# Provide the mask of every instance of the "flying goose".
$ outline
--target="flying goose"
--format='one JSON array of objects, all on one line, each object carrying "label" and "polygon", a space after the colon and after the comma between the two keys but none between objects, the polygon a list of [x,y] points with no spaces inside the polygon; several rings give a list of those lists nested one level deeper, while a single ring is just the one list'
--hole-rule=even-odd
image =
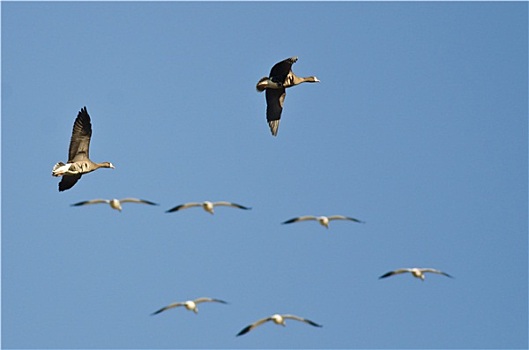
[{"label": "flying goose", "polygon": [[339,215],[328,216],[302,216],[294,218],[293,218],[282,223],[283,224],[288,224],[296,222],[303,221],[312,220],[317,221],[328,229],[329,221],[336,220],[347,220],[359,223],[364,223],[363,221],[350,217]]},{"label": "flying goose", "polygon": [[181,306],[183,306],[188,310],[192,310],[196,315],[198,312],[197,304],[205,302],[216,302],[226,304],[228,303],[224,301],[217,299],[205,297],[201,297],[194,300],[191,300],[183,302],[176,302],[168,305],[152,313],[151,315],[155,315],[169,309]]},{"label": "flying goose", "polygon": [[262,324],[269,321],[273,321],[274,323],[279,325],[286,326],[285,319],[291,319],[299,321],[304,322],[313,326],[318,327],[322,327],[322,326],[312,321],[298,316],[287,314],[274,314],[274,315],[261,319],[249,325],[241,330],[236,336],[240,336],[245,334]]},{"label": "flying goose", "polygon": [[431,268],[402,268],[392,271],[388,272],[385,274],[379,277],[379,279],[385,278],[394,275],[398,274],[407,273],[407,272],[411,273],[413,277],[420,278],[423,282],[425,278],[425,277],[424,273],[428,272],[430,273],[434,273],[444,275],[448,277],[453,278],[454,277],[442,271]]},{"label": "flying goose", "polygon": [[269,77],[264,77],[259,80],[256,86],[257,91],[261,92],[265,90],[267,109],[266,113],[269,126],[273,136],[277,135],[281,115],[286,94],[286,90],[284,89],[306,82],[320,82],[315,76],[303,77],[299,77],[292,72],[291,68],[293,63],[297,61],[299,57],[291,57],[275,64],[271,69]]},{"label": "flying goose", "polygon": [[59,191],[64,191],[73,187],[83,174],[89,173],[102,167],[107,168],[114,168],[111,162],[95,163],[89,159],[89,148],[92,131],[90,117],[84,106],[79,113],[74,123],[72,134],[69,147],[69,157],[66,165],[60,161],[52,168],[52,176],[63,176],[59,184]]},{"label": "flying goose", "polygon": [[191,202],[179,205],[170,209],[166,211],[168,213],[177,211],[182,209],[186,209],[192,207],[202,207],[203,209],[211,214],[214,214],[214,206],[228,206],[232,207],[246,210],[250,210],[251,208],[240,205],[235,203],[224,201],[213,202],[207,201],[202,202]]},{"label": "flying goose", "polygon": [[120,200],[118,199],[96,199],[79,202],[71,205],[72,206],[79,206],[93,204],[97,204],[104,203],[109,204],[112,209],[115,209],[121,212],[122,208],[121,204],[124,203],[141,203],[151,205],[159,205],[156,203],[154,203],[146,200],[134,198],[125,198]]}]

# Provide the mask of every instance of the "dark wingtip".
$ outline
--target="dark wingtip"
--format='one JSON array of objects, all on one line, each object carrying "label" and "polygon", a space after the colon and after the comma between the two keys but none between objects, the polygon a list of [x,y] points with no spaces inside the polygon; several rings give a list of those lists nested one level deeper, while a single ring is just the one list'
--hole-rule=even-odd
[{"label": "dark wingtip", "polygon": [[310,320],[306,320],[308,319],[305,320],[311,325],[317,327],[323,327],[323,325],[318,324]]},{"label": "dark wingtip", "polygon": [[86,106],[84,106],[84,108],[83,106],[78,114],[79,115],[85,115],[89,117],[89,114],[88,114]]},{"label": "dark wingtip", "polygon": [[365,223],[365,221],[351,217],[347,217],[348,220],[358,223]]},{"label": "dark wingtip", "polygon": [[234,202],[230,203],[237,208],[245,210],[249,210],[253,209],[251,207],[247,207],[239,204],[237,203],[232,203]]},{"label": "dark wingtip", "polygon": [[292,223],[297,219],[295,218],[291,219],[290,219],[283,222],[280,224],[288,224]]},{"label": "dark wingtip", "polygon": [[240,336],[245,334],[250,330],[251,326],[252,325],[248,326],[241,330],[236,336]]}]

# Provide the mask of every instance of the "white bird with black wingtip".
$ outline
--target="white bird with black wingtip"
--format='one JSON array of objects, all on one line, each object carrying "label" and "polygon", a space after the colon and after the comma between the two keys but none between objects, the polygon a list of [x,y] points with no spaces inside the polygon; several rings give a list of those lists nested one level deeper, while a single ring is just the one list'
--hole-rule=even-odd
[{"label": "white bird with black wingtip", "polygon": [[182,302],[178,302],[172,303],[152,313],[151,315],[155,315],[167,310],[178,307],[183,306],[188,310],[192,311],[196,314],[198,313],[198,309],[197,304],[205,302],[215,302],[224,304],[228,304],[227,302],[219,299],[217,299],[206,297],[202,297],[194,300],[190,300]]},{"label": "white bird with black wingtip", "polygon": [[288,224],[303,221],[308,221],[310,220],[319,222],[323,227],[329,228],[329,222],[335,220],[344,220],[351,221],[359,223],[364,223],[363,221],[350,217],[341,215],[325,216],[316,216],[309,215],[305,216],[302,216],[290,219],[286,221],[282,222],[282,224]]},{"label": "white bird with black wingtip", "polygon": [[431,268],[402,268],[392,271],[388,272],[385,274],[379,277],[379,279],[385,278],[391,276],[398,274],[407,273],[411,273],[411,275],[424,281],[425,277],[424,273],[432,273],[439,274],[452,278],[454,277],[450,275],[449,274],[439,270]]},{"label": "white bird with black wingtip", "polygon": [[219,206],[227,206],[240,209],[246,210],[250,210],[250,207],[246,207],[236,203],[224,201],[210,202],[212,201],[206,201],[202,202],[191,202],[179,205],[172,208],[166,211],[166,213],[169,213],[193,207],[201,207],[207,212],[214,215],[214,207]]},{"label": "white bird with black wingtip", "polygon": [[295,315],[289,314],[275,314],[268,317],[260,319],[242,329],[236,336],[240,336],[245,334],[257,327],[269,321],[271,321],[278,325],[286,326],[285,319],[290,319],[306,323],[315,327],[322,327],[322,325],[316,323],[308,319],[300,317]]},{"label": "white bird with black wingtip", "polygon": [[79,206],[95,204],[109,204],[111,208],[117,210],[121,212],[122,208],[121,203],[135,203],[153,205],[159,205],[153,202],[142,199],[134,198],[125,198],[123,199],[96,199],[79,202],[71,205],[72,206]]}]

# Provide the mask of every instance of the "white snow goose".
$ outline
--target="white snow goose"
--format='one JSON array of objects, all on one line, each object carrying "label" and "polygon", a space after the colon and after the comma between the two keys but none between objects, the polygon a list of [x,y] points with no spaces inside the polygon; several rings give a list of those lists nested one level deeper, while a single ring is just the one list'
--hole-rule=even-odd
[{"label": "white snow goose", "polygon": [[328,228],[329,222],[333,220],[346,220],[355,222],[360,223],[364,223],[363,221],[350,217],[341,215],[325,216],[314,216],[309,215],[305,216],[302,216],[298,217],[282,222],[282,224],[288,224],[302,221],[306,221],[310,220],[317,221],[323,226],[327,228]]},{"label": "white snow goose", "polygon": [[252,324],[249,325],[242,329],[236,336],[240,336],[245,334],[257,327],[269,321],[273,321],[275,324],[279,325],[286,326],[285,319],[292,319],[298,321],[303,322],[316,327],[322,327],[322,325],[316,323],[308,319],[300,317],[295,315],[287,314],[274,314],[274,315],[258,320]]},{"label": "white snow goose", "polygon": [[121,212],[122,208],[121,203],[135,203],[153,205],[159,205],[153,202],[142,199],[134,198],[125,198],[123,199],[96,199],[79,202],[71,205],[72,206],[80,206],[94,204],[103,204],[101,203],[109,204],[112,209],[115,209]]},{"label": "white snow goose", "polygon": [[191,202],[179,205],[172,208],[165,212],[169,213],[193,207],[202,207],[203,209],[211,214],[214,214],[214,207],[219,206],[227,206],[241,209],[246,210],[250,210],[251,208],[243,206],[239,204],[234,203],[225,201],[212,202],[208,201],[202,202]]},{"label": "white snow goose", "polygon": [[391,276],[398,274],[406,273],[410,273],[415,277],[420,279],[424,282],[425,277],[424,273],[432,273],[439,274],[452,278],[454,277],[450,275],[449,274],[439,270],[431,268],[402,268],[392,271],[388,272],[385,274],[379,277],[379,279],[385,278]]},{"label": "white snow goose", "polygon": [[197,304],[205,302],[215,302],[225,304],[227,304],[227,302],[219,299],[217,299],[206,297],[202,297],[194,300],[191,300],[183,302],[178,302],[172,303],[152,313],[151,315],[155,315],[172,308],[183,306],[188,310],[192,311],[196,314],[198,313],[198,309]]}]

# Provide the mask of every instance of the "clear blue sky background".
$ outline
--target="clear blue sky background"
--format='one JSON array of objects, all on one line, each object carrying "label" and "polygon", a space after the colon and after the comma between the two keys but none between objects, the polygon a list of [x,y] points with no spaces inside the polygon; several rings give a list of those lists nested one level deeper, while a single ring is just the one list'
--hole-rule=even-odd
[{"label": "clear blue sky background", "polygon": [[[526,348],[528,344],[527,130],[528,124],[527,3],[440,3],[290,2],[41,3],[2,2],[2,347],[7,348]],[[95,161],[111,161],[117,169],[102,169],[83,177],[73,189],[60,194],[50,170],[57,161],[65,161],[74,118],[82,106],[86,106],[94,124],[90,157]],[[299,76],[316,75],[322,83],[297,86],[288,91],[278,136],[272,137],[265,119],[265,96],[255,91],[255,84],[276,62],[291,56],[300,56],[293,69]],[[276,312],[301,315],[324,325],[320,329],[290,320],[285,329],[269,323],[239,338],[234,335],[247,324]],[[220,207],[213,216],[197,208],[169,214],[163,211],[187,201],[228,200],[252,207],[251,212]],[[121,198],[131,196],[160,203],[159,207],[128,204],[120,214],[106,206],[70,207],[75,202],[96,198]],[[344,214],[365,220],[366,224],[333,221],[328,231],[313,221],[281,226],[283,220],[306,215]],[[168,303],[203,296],[224,299],[231,304],[201,304],[198,316],[180,307],[152,317],[151,313]],[[456,278],[428,274],[425,282],[404,274],[379,281],[378,276],[398,267],[438,267]]]}]

